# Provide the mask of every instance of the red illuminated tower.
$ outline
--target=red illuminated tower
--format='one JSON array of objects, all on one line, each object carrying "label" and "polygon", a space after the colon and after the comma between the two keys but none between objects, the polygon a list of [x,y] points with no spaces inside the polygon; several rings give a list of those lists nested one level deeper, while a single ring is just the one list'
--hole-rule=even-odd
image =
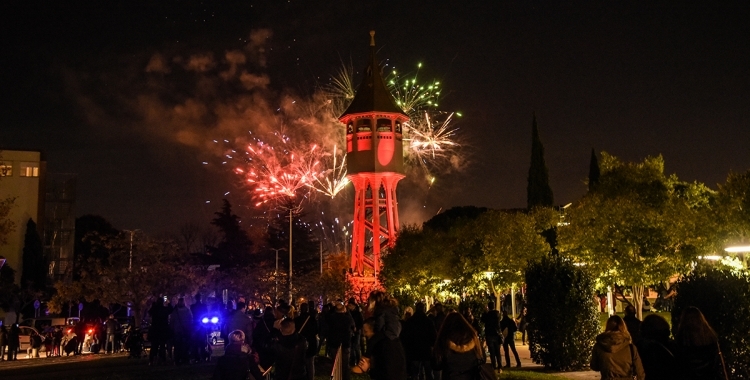
[{"label": "red illuminated tower", "polygon": [[375,53],[374,31],[370,31],[370,47],[371,51],[368,64],[364,71],[364,77],[351,104],[339,119],[346,127],[347,152],[346,157],[348,177],[354,185],[355,194],[350,277],[360,290],[364,287],[377,287],[377,275],[380,270],[380,257],[383,250],[394,245],[399,225],[396,190],[398,181],[404,177],[403,163],[402,126],[409,118],[396,104],[382,77]]}]

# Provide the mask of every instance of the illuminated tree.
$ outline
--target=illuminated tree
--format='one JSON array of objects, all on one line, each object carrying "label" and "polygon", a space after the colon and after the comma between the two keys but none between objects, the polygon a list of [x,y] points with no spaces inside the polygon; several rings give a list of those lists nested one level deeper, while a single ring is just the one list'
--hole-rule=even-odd
[{"label": "illuminated tree", "polygon": [[719,185],[717,208],[715,218],[719,221],[722,228],[722,234],[727,243],[734,244],[739,240],[750,238],[750,169],[744,173],[730,173],[727,180],[724,184]]},{"label": "illuminated tree", "polygon": [[558,237],[561,253],[575,262],[585,265],[588,270],[608,284],[619,284],[631,287],[634,305],[640,318],[644,285],[659,283],[678,273],[686,273],[691,263],[703,252],[710,252],[715,248],[713,240],[706,238],[708,229],[711,224],[708,210],[714,193],[702,184],[679,182],[675,175],[665,176],[663,157],[649,157],[640,163],[624,163],[606,153],[602,153],[601,174],[597,186],[569,209],[566,216],[567,225],[558,229]]},{"label": "illuminated tree", "polygon": [[[519,212],[511,213],[502,211],[465,208],[448,210],[445,217],[436,217],[425,223],[424,228],[409,226],[402,228],[395,246],[384,260],[384,268],[380,278],[389,290],[405,293],[414,298],[432,296],[441,292],[460,294],[467,290],[488,290],[499,296],[500,290],[523,282],[524,269],[530,260],[536,259],[549,252],[549,246],[540,233],[549,227],[549,221],[539,222],[549,216],[540,209],[544,216]],[[488,271],[493,273],[488,279]]]}]

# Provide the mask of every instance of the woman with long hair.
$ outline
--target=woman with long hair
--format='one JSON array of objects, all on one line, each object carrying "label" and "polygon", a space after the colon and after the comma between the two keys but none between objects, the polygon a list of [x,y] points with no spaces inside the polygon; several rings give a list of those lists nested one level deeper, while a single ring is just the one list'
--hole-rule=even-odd
[{"label": "woman with long hair", "polygon": [[479,341],[477,332],[462,315],[456,312],[451,312],[446,317],[438,333],[433,352],[433,365],[435,370],[442,370],[442,380],[470,380],[476,377],[478,366],[486,361],[484,354]]},{"label": "woman with long hair", "polygon": [[696,307],[690,306],[683,311],[675,335],[678,366],[681,370],[681,379],[724,379],[724,370],[720,354],[717,335],[711,327],[700,310]]},{"label": "woman with long hair", "polygon": [[621,379],[630,379],[645,380],[645,373],[638,352],[637,348],[633,345],[631,337],[622,318],[616,315],[612,315],[607,321],[605,331],[596,337],[596,343],[593,349],[590,369],[600,372],[602,380]]}]

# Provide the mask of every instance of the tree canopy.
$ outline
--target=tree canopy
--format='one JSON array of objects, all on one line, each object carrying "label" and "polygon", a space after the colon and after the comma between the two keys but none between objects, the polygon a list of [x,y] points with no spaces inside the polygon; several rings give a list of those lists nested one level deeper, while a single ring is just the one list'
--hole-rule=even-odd
[{"label": "tree canopy", "polygon": [[560,252],[575,262],[584,265],[605,283],[632,286],[636,309],[640,310],[643,285],[660,283],[676,273],[685,273],[700,254],[714,250],[712,239],[707,238],[705,227],[710,225],[708,213],[714,193],[702,184],[680,182],[675,175],[670,176],[664,175],[664,162],[661,156],[649,157],[638,163],[625,163],[603,151],[601,165],[601,174],[596,186],[579,201],[567,210],[566,225],[558,230],[558,237]]},{"label": "tree canopy", "polygon": [[144,237],[131,247],[129,233],[95,241],[94,248],[107,251],[108,260],[91,257],[81,273],[79,281],[60,281],[55,284],[57,292],[50,304],[50,310],[60,311],[65,303],[83,300],[90,302],[97,300],[103,305],[131,305],[138,322],[150,301],[164,295],[190,294],[205,284],[207,275],[204,268],[189,261],[189,256],[183,253],[174,242],[154,240]]},{"label": "tree canopy", "polygon": [[549,245],[540,234],[544,229],[536,214],[490,210],[480,214],[472,214],[473,218],[458,217],[450,223],[440,222],[441,229],[435,230],[427,227],[407,226],[401,230],[395,246],[384,259],[384,268],[380,276],[387,288],[399,291],[416,298],[439,295],[445,293],[460,294],[468,290],[489,289],[487,272],[492,272],[493,286],[506,287],[523,282],[523,271],[528,262],[549,252]]}]

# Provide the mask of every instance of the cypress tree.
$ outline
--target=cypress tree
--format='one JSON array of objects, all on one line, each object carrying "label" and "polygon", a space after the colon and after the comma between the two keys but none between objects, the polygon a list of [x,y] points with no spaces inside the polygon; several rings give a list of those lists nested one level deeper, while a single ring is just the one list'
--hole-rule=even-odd
[{"label": "cypress tree", "polygon": [[231,205],[228,200],[224,199],[221,211],[215,213],[215,217],[210,223],[217,227],[222,235],[222,240],[217,247],[210,247],[209,251],[213,257],[213,263],[220,265],[222,270],[230,268],[242,267],[248,265],[250,261],[250,251],[253,244],[247,233],[240,225],[240,217],[232,213]]},{"label": "cypress tree", "polygon": [[600,174],[600,170],[597,155],[592,147],[591,153],[590,166],[589,170],[588,183],[588,187],[589,191],[593,190],[599,180]]},{"label": "cypress tree", "polygon": [[535,207],[540,206],[551,207],[554,202],[552,189],[549,184],[549,176],[544,157],[544,148],[539,136],[536,118],[534,113],[532,128],[532,143],[531,160],[528,177],[527,194],[527,208],[530,210]]},{"label": "cypress tree", "polygon": [[24,286],[30,286],[36,290],[41,290],[46,287],[47,269],[46,260],[44,256],[42,241],[36,229],[37,225],[31,218],[27,223],[23,251],[21,284]]}]

